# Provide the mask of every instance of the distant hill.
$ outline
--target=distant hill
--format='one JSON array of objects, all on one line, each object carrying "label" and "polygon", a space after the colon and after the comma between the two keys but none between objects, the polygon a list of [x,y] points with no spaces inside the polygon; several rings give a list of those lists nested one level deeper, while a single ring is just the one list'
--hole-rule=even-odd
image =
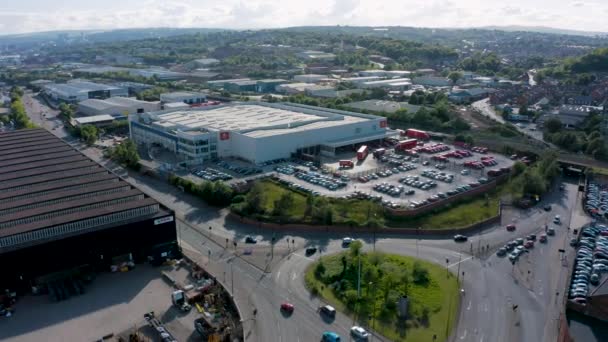
[{"label": "distant hill", "polygon": [[586,36],[608,36],[608,32],[602,32],[586,31],[563,29],[555,28],[539,26],[522,26],[513,25],[509,26],[491,26],[481,27],[478,29],[497,30],[509,32],[533,32],[551,34],[565,35]]},{"label": "distant hill", "polygon": [[94,30],[70,30],[39,32],[20,34],[4,35],[0,35],[0,45],[15,45],[19,46],[53,42],[56,44],[64,44],[94,42],[105,42],[135,40],[139,39],[168,37],[187,34],[206,33],[212,33],[226,31],[226,29],[192,28],[143,28],[139,29]]}]

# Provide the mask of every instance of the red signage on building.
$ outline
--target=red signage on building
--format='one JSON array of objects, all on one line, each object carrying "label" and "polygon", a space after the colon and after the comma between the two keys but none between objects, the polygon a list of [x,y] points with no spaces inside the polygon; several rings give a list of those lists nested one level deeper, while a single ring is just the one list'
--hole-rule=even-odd
[{"label": "red signage on building", "polygon": [[220,132],[220,140],[229,140],[230,138],[230,133],[228,132]]},{"label": "red signage on building", "polygon": [[380,122],[380,128],[386,128],[387,126],[387,121],[385,120],[381,121]]}]

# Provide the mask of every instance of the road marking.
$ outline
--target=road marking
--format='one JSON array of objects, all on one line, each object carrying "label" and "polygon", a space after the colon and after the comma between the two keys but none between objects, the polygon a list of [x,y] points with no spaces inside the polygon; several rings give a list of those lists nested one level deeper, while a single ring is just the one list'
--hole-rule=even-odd
[{"label": "road marking", "polygon": [[468,306],[467,305],[467,310],[470,310],[472,305],[472,301],[470,299]]},{"label": "road marking", "polygon": [[488,310],[488,304],[486,303],[484,303],[484,311],[487,312]]},{"label": "road marking", "polygon": [[480,338],[479,342],[483,342],[484,337],[483,333]]},{"label": "road marking", "polygon": [[462,336],[461,335],[460,339],[463,340],[466,338],[467,334],[467,329],[465,329]]},{"label": "road marking", "polygon": [[298,275],[294,272],[292,275],[292,281],[296,281],[294,280],[296,279]]},{"label": "road marking", "polygon": [[281,271],[279,271],[281,270],[277,271],[276,278],[277,282],[279,279],[280,275]]},{"label": "road marking", "polygon": [[291,254],[308,260],[313,261],[314,261],[314,259],[303,255],[301,255],[297,253],[295,253]]},{"label": "road marking", "polygon": [[456,262],[448,266],[448,268],[450,268],[466,261],[473,258],[472,256],[465,258],[458,262]]}]

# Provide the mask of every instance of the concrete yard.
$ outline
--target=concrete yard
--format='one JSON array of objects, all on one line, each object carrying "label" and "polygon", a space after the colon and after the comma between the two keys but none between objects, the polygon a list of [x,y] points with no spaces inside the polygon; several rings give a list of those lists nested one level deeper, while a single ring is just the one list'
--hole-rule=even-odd
[{"label": "concrete yard", "polygon": [[74,296],[64,301],[52,302],[48,295],[34,296],[29,295],[20,299],[15,306],[16,312],[11,318],[0,317],[0,340],[10,342],[44,341],[48,342],[79,341],[96,341],[109,334],[115,335],[146,324],[143,316],[146,312],[154,311],[160,320],[167,323],[166,327],[181,341],[193,340],[196,336],[193,327],[193,322],[196,309],[185,315],[172,308],[170,296],[172,289],[161,277],[161,269],[145,265],[138,265],[132,271],[124,273],[105,273],[98,275],[90,285],[86,286],[86,294]]}]

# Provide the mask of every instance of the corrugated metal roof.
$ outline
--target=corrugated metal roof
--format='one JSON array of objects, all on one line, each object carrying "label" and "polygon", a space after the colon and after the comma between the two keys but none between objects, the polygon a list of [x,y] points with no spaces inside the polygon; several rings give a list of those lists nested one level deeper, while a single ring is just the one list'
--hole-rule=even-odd
[{"label": "corrugated metal roof", "polygon": [[[6,228],[0,230],[0,238],[33,230],[48,228],[58,225],[137,208],[153,206],[155,214],[142,214],[130,220],[142,220],[161,214],[167,214],[154,199],[148,198],[141,192],[86,157],[44,129],[33,129],[0,133],[0,217],[0,223],[4,223]],[[112,227],[123,223],[117,222],[96,228]]]},{"label": "corrugated metal roof", "polygon": [[146,198],[141,200],[104,207],[89,210],[56,217],[43,221],[38,221],[5,229],[0,229],[0,237],[4,237],[35,230],[83,220],[87,219],[111,214],[148,206],[157,204],[159,203],[150,198]]}]

